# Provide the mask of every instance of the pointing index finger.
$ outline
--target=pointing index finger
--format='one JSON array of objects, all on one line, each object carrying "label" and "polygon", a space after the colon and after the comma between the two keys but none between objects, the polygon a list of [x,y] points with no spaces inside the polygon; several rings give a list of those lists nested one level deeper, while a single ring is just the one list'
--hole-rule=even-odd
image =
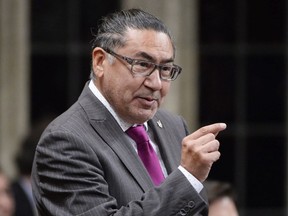
[{"label": "pointing index finger", "polygon": [[217,135],[220,131],[221,131],[225,130],[227,126],[225,123],[214,123],[216,124],[212,124],[205,126],[202,127],[193,133],[191,135],[196,139],[200,137],[209,133],[213,133],[216,137]]}]

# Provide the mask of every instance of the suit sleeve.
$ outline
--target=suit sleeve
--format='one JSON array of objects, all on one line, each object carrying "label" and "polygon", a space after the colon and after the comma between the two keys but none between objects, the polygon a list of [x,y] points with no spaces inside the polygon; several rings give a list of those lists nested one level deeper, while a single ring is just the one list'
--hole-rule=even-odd
[{"label": "suit sleeve", "polygon": [[105,175],[102,165],[91,148],[82,141],[77,135],[70,132],[57,130],[57,132],[47,133],[43,136],[36,150],[32,176],[33,180],[33,190],[39,215],[58,215],[65,216],[71,215],[94,216],[138,216],[154,216],[195,215],[207,206],[205,201],[193,188],[182,173],[178,169],[171,173],[160,187],[152,188],[144,193],[140,199],[131,201],[125,206],[118,206],[117,200],[109,194],[109,186],[105,180]]}]

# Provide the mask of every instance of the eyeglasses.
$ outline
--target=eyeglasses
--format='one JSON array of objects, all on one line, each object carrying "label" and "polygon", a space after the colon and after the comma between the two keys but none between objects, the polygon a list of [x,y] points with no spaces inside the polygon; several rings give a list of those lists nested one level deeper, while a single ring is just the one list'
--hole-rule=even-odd
[{"label": "eyeglasses", "polygon": [[161,81],[162,80],[168,81],[172,81],[176,79],[179,74],[181,73],[182,69],[180,66],[172,64],[170,65],[159,65],[152,62],[146,61],[145,60],[133,59],[116,53],[111,50],[107,49],[106,52],[110,54],[116,58],[126,61],[127,63],[131,65],[130,71],[131,71],[133,75],[137,76],[146,77],[150,76],[157,68],[159,71]]}]

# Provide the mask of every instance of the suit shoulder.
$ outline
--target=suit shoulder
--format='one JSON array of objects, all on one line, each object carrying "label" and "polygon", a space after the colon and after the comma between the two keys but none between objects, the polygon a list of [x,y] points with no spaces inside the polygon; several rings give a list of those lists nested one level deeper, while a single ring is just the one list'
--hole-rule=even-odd
[{"label": "suit shoulder", "polygon": [[84,122],[88,122],[87,115],[86,117],[85,113],[82,108],[79,104],[80,103],[76,102],[67,110],[54,119],[48,126],[45,131],[47,132],[60,131],[58,130],[69,131],[73,131],[82,127],[85,125]]}]

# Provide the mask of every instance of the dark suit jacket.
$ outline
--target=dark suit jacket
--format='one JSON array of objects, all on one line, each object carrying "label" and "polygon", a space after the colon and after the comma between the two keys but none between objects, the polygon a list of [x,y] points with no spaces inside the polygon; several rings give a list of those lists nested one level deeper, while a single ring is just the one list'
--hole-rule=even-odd
[{"label": "dark suit jacket", "polygon": [[[131,140],[122,130],[114,118],[86,85],[77,102],[48,126],[42,135],[36,150],[32,174],[33,179],[32,185],[37,207],[40,215],[55,215],[64,216],[68,215],[103,216],[113,215],[140,216],[154,216],[195,215],[199,212],[207,216],[207,203],[203,197],[197,193],[182,173],[176,168],[180,165],[181,141],[188,133],[183,119],[161,110],[156,113],[153,119],[148,122],[149,130],[153,135],[153,139],[158,145],[169,175],[159,187],[154,187],[149,175],[142,164],[131,144]],[[160,120],[162,124],[162,129],[156,122]]]},{"label": "dark suit jacket", "polygon": [[28,197],[28,196],[24,190],[21,185],[18,181],[14,181],[16,182],[13,182],[12,186],[11,186],[15,203],[15,211],[14,216],[31,216],[35,215],[34,210],[34,206],[32,206],[32,205]]}]

